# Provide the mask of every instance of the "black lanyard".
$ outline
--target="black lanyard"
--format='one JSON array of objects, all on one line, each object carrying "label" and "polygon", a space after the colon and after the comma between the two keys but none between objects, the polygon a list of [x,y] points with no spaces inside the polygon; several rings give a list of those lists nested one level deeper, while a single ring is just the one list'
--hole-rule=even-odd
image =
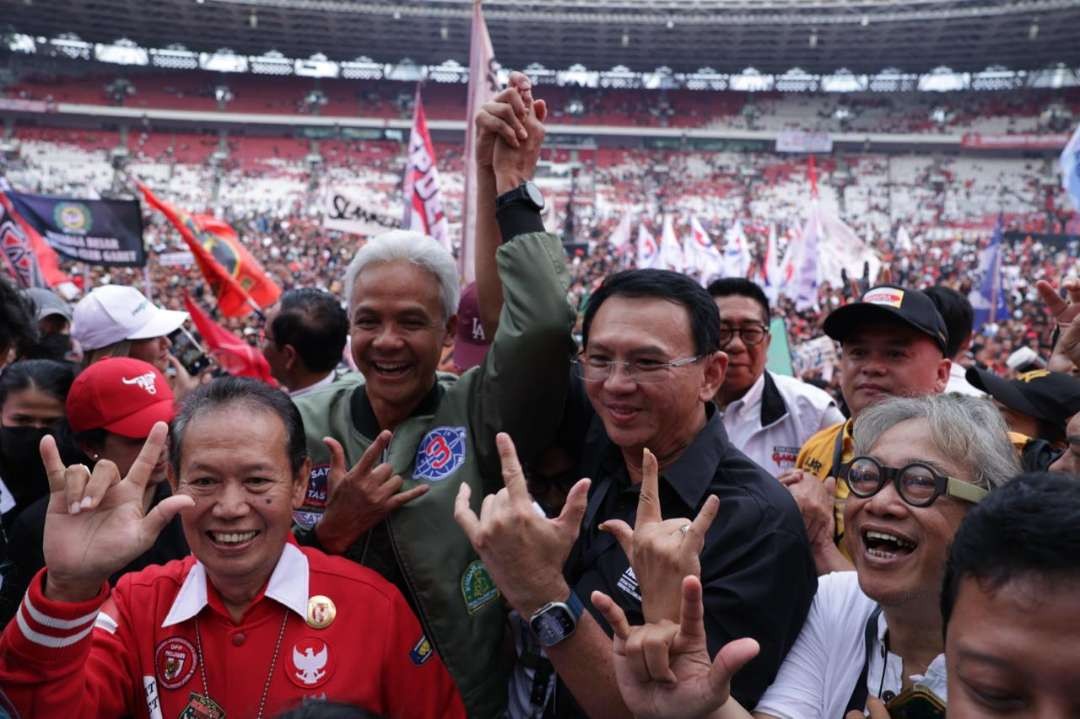
[{"label": "black lanyard", "polygon": [[867,685],[869,667],[873,645],[877,633],[878,619],[881,612],[881,606],[876,606],[866,622],[865,631],[865,657],[862,669],[844,713],[844,717],[849,712],[855,710],[864,712],[869,693]]}]

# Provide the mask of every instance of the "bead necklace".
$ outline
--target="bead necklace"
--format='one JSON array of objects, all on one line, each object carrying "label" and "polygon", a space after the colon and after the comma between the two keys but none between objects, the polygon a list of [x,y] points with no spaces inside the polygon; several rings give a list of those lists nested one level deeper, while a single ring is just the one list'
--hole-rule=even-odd
[{"label": "bead necklace", "polygon": [[[193,693],[193,701],[199,702],[216,713],[220,719],[224,719],[224,713],[220,706],[210,698],[204,659],[201,643],[201,634],[199,628],[198,617],[195,621],[196,649],[204,693],[201,697]],[[272,681],[273,675],[287,623],[289,612],[285,607],[283,619],[274,648],[270,666],[259,703],[256,719],[262,719],[264,709]]]}]

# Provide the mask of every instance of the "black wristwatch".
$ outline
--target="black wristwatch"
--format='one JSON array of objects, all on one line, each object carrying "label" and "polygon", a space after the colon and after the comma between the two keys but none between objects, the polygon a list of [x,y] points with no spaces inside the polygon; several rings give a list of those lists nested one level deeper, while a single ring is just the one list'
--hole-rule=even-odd
[{"label": "black wristwatch", "polygon": [[584,610],[584,605],[572,590],[566,602],[550,602],[542,607],[533,614],[529,621],[530,629],[543,647],[551,647],[566,639],[575,631],[577,623]]},{"label": "black wristwatch", "polygon": [[498,196],[496,200],[496,209],[497,211],[510,204],[520,202],[530,207],[539,212],[544,208],[545,204],[544,198],[538,187],[530,181],[526,181],[516,188]]}]

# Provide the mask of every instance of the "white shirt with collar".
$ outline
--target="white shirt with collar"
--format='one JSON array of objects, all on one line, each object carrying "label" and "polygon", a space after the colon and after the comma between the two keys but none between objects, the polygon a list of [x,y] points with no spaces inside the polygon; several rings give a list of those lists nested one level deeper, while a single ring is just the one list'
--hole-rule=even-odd
[{"label": "white shirt with collar", "polygon": [[[297,614],[306,621],[309,597],[309,560],[298,547],[287,542],[269,580],[264,596],[276,601]],[[182,623],[196,616],[208,604],[207,589],[207,578],[204,565],[197,560],[188,573],[161,627],[167,627]]]},{"label": "white shirt with collar", "polygon": [[844,418],[833,399],[827,392],[795,378],[771,373],[766,370],[742,397],[729,403],[722,411],[723,425],[733,445],[775,477],[793,468],[799,450],[806,440],[821,429],[843,422]]}]

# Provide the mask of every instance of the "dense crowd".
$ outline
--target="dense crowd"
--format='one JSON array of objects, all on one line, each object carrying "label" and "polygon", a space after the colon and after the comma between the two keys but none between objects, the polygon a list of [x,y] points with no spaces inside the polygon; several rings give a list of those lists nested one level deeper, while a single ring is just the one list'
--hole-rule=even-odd
[{"label": "dense crowd", "polygon": [[[535,184],[549,113],[539,88],[517,73],[477,114],[475,283],[461,287],[456,258],[434,238],[412,230],[388,230],[362,242],[326,231],[300,204],[269,213],[239,202],[221,212],[284,292],[255,317],[226,323],[257,349],[244,367],[189,369],[177,354],[189,317],[180,294],[196,284],[195,269],[161,261],[181,247],[161,218],[151,217],[145,234],[156,257],[149,273],[87,270],[78,302],[0,279],[0,620],[0,700],[13,717],[426,717],[767,719],[1033,716],[1060,719],[1080,713],[1076,584],[1080,579],[1080,281],[1075,276],[1075,251],[1022,239],[1005,250],[1009,318],[976,327],[977,264],[988,238],[977,232],[936,241],[928,224],[870,239],[883,261],[875,277],[856,268],[820,286],[802,310],[770,295],[760,272],[765,236],[795,231],[795,214],[756,224],[749,185],[741,191],[746,214],[707,216],[717,232],[743,216],[753,251],[748,275],[698,279],[669,269],[637,268],[598,208],[593,245],[571,250],[547,225],[545,192]],[[766,368],[771,345],[790,338],[796,350],[823,337],[831,352],[801,378]],[[638,220],[651,225],[684,185],[677,180],[647,189]]]}]

